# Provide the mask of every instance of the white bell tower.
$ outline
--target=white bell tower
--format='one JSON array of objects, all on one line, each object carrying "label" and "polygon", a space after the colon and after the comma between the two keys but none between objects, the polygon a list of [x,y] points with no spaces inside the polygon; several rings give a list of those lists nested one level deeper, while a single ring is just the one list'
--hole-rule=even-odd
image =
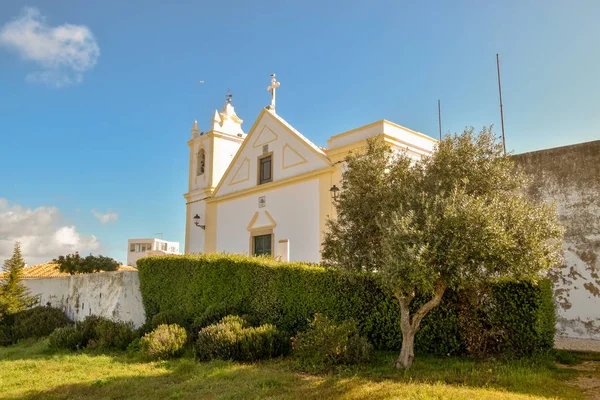
[{"label": "white bell tower", "polygon": [[214,191],[246,136],[241,127],[243,121],[236,114],[231,102],[232,94],[228,93],[226,103],[220,112],[215,110],[211,123],[210,131],[200,133],[197,121],[194,121],[191,131],[191,139],[187,142],[190,149],[189,168],[188,191],[184,196],[186,200],[186,228],[185,253],[192,253],[205,252],[205,233],[211,223],[216,224],[206,212],[206,199],[212,197]]}]

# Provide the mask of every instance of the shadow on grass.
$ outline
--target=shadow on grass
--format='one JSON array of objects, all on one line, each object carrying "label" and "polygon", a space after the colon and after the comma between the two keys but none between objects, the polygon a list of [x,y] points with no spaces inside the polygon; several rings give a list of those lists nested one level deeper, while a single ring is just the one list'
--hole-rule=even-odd
[{"label": "shadow on grass", "polygon": [[[110,376],[110,364],[103,370],[98,370],[73,383],[59,384],[46,390],[32,389],[3,399],[71,399],[75,398],[104,399],[190,399],[203,398],[236,399],[261,398],[322,399],[345,397],[377,399],[394,398],[498,398],[506,399],[526,395],[571,399],[580,397],[580,391],[564,383],[576,375],[576,371],[559,369],[548,358],[536,358],[513,361],[481,360],[465,358],[445,358],[419,355],[411,370],[399,371],[391,366],[396,354],[380,351],[370,365],[343,369],[324,375],[312,375],[295,372],[290,359],[279,359],[250,364],[216,361],[208,363],[198,363],[189,358],[150,364],[140,362],[139,358],[129,358],[120,353],[100,353],[85,351],[85,355],[92,359],[96,356],[109,356],[114,365],[125,364],[129,376]],[[38,365],[42,374],[44,359],[54,363],[69,360],[70,366],[77,365],[77,353],[49,351],[44,349],[43,342],[38,342],[29,347],[17,346],[14,350],[4,349],[1,354],[8,355],[8,360],[29,360]],[[24,375],[22,383],[26,386],[28,377]]]}]

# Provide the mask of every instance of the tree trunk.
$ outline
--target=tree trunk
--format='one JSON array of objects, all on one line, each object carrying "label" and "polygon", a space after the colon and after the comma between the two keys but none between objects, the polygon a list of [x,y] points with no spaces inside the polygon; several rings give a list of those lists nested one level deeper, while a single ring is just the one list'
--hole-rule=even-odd
[{"label": "tree trunk", "polygon": [[394,365],[397,369],[408,368],[411,366],[414,358],[414,342],[415,332],[410,328],[406,330],[402,327],[402,345],[401,352],[399,356]]},{"label": "tree trunk", "polygon": [[438,282],[433,298],[421,307],[411,318],[409,306],[411,302],[415,297],[414,293],[410,295],[396,294],[400,304],[401,312],[401,319],[402,345],[401,352],[394,365],[397,369],[404,368],[410,368],[414,358],[414,341],[415,335],[419,329],[422,319],[434,308],[439,305],[446,288],[444,284]]}]

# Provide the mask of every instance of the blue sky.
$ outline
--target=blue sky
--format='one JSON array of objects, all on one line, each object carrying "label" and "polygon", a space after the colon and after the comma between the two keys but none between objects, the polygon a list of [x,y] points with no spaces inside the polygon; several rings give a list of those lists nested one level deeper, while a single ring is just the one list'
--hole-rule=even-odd
[{"label": "blue sky", "polygon": [[[384,118],[436,137],[437,133],[437,98],[442,100],[443,131],[458,132],[466,126],[494,125],[500,130],[495,54],[500,52],[506,127],[507,147],[517,153],[598,139],[600,78],[597,70],[600,54],[599,1],[437,1],[274,1],[270,2],[136,1],[1,1],[0,24],[6,35],[0,41],[0,200],[0,258],[6,256],[13,239],[25,241],[25,255],[32,264],[72,249],[108,255],[125,262],[128,237],[151,237],[160,231],[168,240],[184,241],[185,207],[182,195],[187,189],[189,131],[194,118],[205,131],[216,108],[222,107],[228,87],[232,90],[235,108],[247,131],[263,106],[269,105],[269,73],[276,72],[281,85],[277,95],[277,112],[315,143],[324,146],[329,136]],[[39,36],[23,36],[32,25]],[[74,42],[59,41],[67,35],[73,35]]]}]

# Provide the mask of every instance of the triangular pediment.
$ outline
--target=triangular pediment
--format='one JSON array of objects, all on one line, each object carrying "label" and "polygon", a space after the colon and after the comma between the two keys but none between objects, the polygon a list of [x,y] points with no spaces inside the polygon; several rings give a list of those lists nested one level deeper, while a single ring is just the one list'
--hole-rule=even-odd
[{"label": "triangular pediment", "polygon": [[271,129],[268,126],[264,125],[258,135],[254,141],[253,147],[256,148],[260,147],[264,145],[275,141],[278,139],[278,135]]},{"label": "triangular pediment", "polygon": [[282,155],[282,168],[284,169],[291,168],[298,165],[308,162],[301,154],[287,143],[283,146]]},{"label": "triangular pediment", "polygon": [[263,109],[242,144],[215,190],[214,197],[218,197],[224,195],[258,186],[259,159],[266,157],[272,157],[272,172],[273,180],[269,185],[274,186],[278,180],[287,179],[330,166],[330,161],[321,148],[313,144],[278,115],[267,109]]},{"label": "triangular pediment", "polygon": [[229,185],[234,185],[248,180],[250,175],[249,162],[248,158],[245,158],[239,166],[235,173],[234,172],[233,176],[230,183],[229,181]]},{"label": "triangular pediment", "polygon": [[247,227],[248,231],[263,229],[276,228],[277,224],[271,215],[268,211],[264,210],[265,211],[255,212]]}]

